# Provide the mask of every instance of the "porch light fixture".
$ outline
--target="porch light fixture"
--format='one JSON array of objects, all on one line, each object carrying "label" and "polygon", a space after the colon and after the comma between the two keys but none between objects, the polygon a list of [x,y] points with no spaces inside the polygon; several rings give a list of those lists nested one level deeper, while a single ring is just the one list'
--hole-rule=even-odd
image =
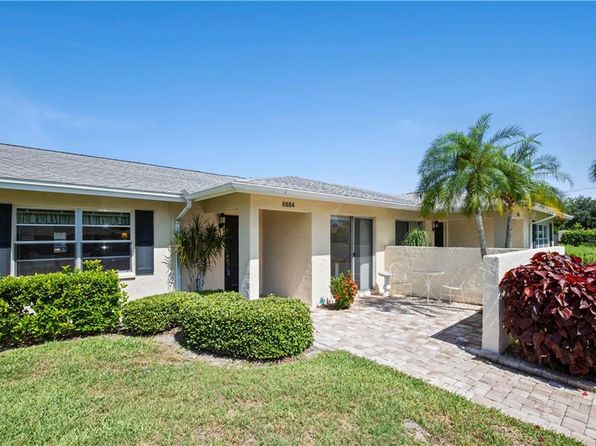
[{"label": "porch light fixture", "polygon": [[226,217],[224,213],[220,213],[218,217],[219,218],[219,222],[218,226],[220,230],[221,229],[225,226],[226,218]]},{"label": "porch light fixture", "polygon": [[435,231],[439,228],[440,224],[441,223],[437,220],[436,220],[432,222],[432,230]]}]

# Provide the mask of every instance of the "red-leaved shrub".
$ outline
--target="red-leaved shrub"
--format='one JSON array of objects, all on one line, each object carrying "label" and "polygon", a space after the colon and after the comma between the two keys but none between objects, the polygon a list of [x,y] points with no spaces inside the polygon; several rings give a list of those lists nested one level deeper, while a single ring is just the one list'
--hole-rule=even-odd
[{"label": "red-leaved shrub", "polygon": [[518,345],[521,353],[527,360],[541,364],[549,364],[563,368],[572,374],[596,376],[596,264],[583,265],[579,257],[541,252],[533,256],[529,264],[512,269],[505,274],[500,284],[500,290],[504,300],[505,312],[503,324]]}]

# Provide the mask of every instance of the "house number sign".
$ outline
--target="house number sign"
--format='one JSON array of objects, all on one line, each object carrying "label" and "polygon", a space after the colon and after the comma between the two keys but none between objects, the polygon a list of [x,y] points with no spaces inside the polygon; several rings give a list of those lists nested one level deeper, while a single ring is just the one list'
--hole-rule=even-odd
[{"label": "house number sign", "polygon": [[282,201],[282,207],[289,208],[293,208],[295,207],[295,203],[292,201]]}]

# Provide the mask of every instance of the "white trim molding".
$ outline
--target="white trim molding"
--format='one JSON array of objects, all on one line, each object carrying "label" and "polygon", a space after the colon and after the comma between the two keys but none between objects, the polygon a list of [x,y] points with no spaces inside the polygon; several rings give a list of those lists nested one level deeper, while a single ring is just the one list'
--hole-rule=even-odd
[{"label": "white trim molding", "polygon": [[177,194],[163,193],[157,192],[117,189],[102,187],[88,186],[60,183],[43,182],[27,180],[20,180],[0,178],[0,189],[4,189],[30,191],[60,193],[101,196],[110,197],[139,199],[176,202],[185,202],[184,196]]}]

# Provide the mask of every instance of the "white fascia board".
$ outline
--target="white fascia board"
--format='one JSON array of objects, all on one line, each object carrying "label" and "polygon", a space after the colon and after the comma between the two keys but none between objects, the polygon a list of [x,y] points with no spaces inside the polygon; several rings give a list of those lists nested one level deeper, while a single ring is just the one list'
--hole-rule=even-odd
[{"label": "white fascia board", "polygon": [[155,192],[107,188],[102,187],[86,186],[58,183],[41,182],[25,180],[4,179],[0,178],[0,189],[18,190],[29,191],[59,193],[100,196],[120,198],[138,199],[159,201],[178,202],[185,202],[183,195]]},{"label": "white fascia board", "polygon": [[553,217],[558,216],[567,220],[571,220],[573,217],[572,215],[566,214],[548,206],[543,205],[539,203],[534,203],[531,210],[535,211],[540,212],[548,214],[552,214]]},{"label": "white fascia board", "polygon": [[416,205],[408,205],[391,202],[338,195],[290,189],[271,186],[257,185],[238,182],[232,182],[219,186],[189,195],[189,197],[195,200],[203,200],[235,192],[244,193],[251,193],[272,196],[277,196],[293,198],[300,198],[321,201],[378,207],[414,211],[418,211],[421,209]]}]

